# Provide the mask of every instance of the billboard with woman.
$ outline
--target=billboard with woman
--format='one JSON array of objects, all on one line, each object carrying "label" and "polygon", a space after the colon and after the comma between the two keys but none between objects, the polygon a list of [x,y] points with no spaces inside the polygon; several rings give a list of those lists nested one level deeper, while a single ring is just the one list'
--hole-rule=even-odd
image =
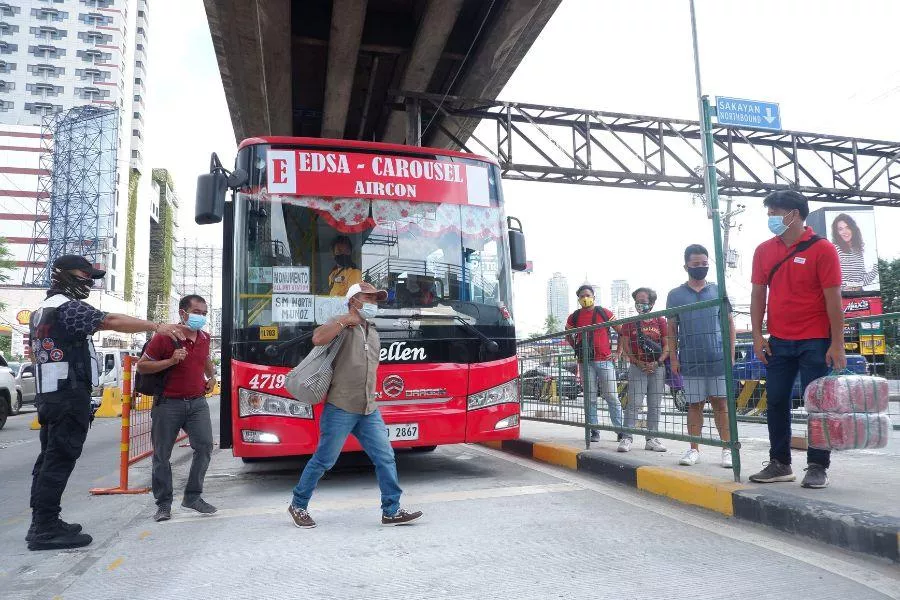
[{"label": "billboard with woman", "polygon": [[810,214],[808,220],[809,225],[820,235],[827,238],[837,249],[842,271],[842,295],[846,297],[877,296],[880,292],[874,209],[870,207],[849,207],[845,206],[820,209]]}]

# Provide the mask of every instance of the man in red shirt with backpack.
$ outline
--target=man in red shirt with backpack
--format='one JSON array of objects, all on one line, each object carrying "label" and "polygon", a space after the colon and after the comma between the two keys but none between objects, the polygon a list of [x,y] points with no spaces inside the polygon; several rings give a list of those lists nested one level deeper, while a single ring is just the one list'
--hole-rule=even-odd
[{"label": "man in red shirt with backpack", "polygon": [[201,329],[206,325],[207,302],[199,295],[187,295],[179,301],[180,329],[185,338],[179,345],[166,336],[154,336],[146,346],[136,368],[142,374],[166,373],[162,394],[154,398],[154,405],[151,412],[153,449],[152,488],[158,509],[154,517],[157,522],[170,519],[173,496],[173,486],[170,457],[180,429],[187,433],[194,453],[181,505],[205,515],[215,513],[217,509],[202,499],[203,481],[211,458],[213,439],[209,407],[205,396],[215,387],[215,366],[210,357],[210,336]]},{"label": "man in red shirt with backpack", "polygon": [[[618,398],[615,366],[613,361],[609,336],[609,327],[601,327],[587,333],[587,366],[585,370],[584,344],[582,334],[569,335],[565,338],[575,352],[579,365],[583,368],[584,392],[589,401],[589,409],[586,417],[588,424],[598,424],[597,405],[598,396],[602,396],[607,404],[612,424],[616,427],[621,427],[623,423],[622,409]],[[614,318],[613,312],[594,304],[594,288],[589,285],[581,285],[576,293],[581,307],[569,316],[566,323],[566,330],[604,323]],[[600,439],[598,430],[592,430],[590,440],[597,443]]]}]

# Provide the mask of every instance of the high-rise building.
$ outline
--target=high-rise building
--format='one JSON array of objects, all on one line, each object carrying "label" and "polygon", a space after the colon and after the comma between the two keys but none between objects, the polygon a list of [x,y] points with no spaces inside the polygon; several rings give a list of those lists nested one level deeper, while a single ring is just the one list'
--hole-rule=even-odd
[{"label": "high-rise building", "polygon": [[153,169],[151,186],[155,194],[154,202],[151,208],[149,221],[150,237],[148,291],[147,311],[149,319],[161,322],[167,321],[177,312],[178,292],[173,285],[174,259],[178,225],[177,217],[178,207],[178,199],[171,176],[166,169]]},{"label": "high-rise building", "polygon": [[[48,127],[58,121],[52,116],[91,115],[91,110],[70,111],[83,106],[114,111],[106,120],[114,130],[112,157],[102,169],[85,168],[86,160],[72,170],[80,180],[99,174],[101,180],[83,188],[105,190],[109,178],[109,225],[96,228],[105,239],[92,241],[93,256],[109,272],[99,299],[105,310],[135,313],[130,291],[136,283],[146,280],[146,267],[135,261],[132,249],[149,243],[130,227],[129,214],[139,208],[129,200],[130,183],[141,173],[147,40],[149,17],[147,0],[0,0],[0,148],[0,237],[5,237],[16,268],[9,274],[12,279],[0,287],[0,300],[8,305],[4,317],[35,305],[32,299],[44,296],[35,286],[58,244],[50,244],[58,228],[41,226],[43,222],[53,222],[46,208],[57,203],[59,197],[47,186],[60,162],[61,152],[53,156],[54,138]],[[85,130],[83,141],[76,139],[77,132],[65,139],[84,147],[91,128],[67,119],[66,123]]]},{"label": "high-rise building", "polygon": [[564,325],[569,313],[569,296],[568,281],[565,276],[558,272],[553,274],[552,278],[548,280],[547,297],[547,308],[548,316],[553,316],[561,327]]},{"label": "high-rise building", "polygon": [[615,315],[617,319],[629,317],[636,314],[630,294],[631,292],[627,280],[614,280],[611,285],[611,292],[610,309]]}]

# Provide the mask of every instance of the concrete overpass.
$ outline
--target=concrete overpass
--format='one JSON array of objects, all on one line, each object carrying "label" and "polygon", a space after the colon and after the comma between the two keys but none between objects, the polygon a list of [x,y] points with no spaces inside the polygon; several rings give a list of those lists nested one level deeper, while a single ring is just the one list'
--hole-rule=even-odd
[{"label": "concrete overpass", "polygon": [[[392,109],[398,100],[388,90],[406,90],[495,99],[562,0],[204,0],[207,17],[237,140],[256,135],[289,135],[401,142],[407,138],[405,112]],[[432,126],[424,135],[423,144],[437,146],[454,146]],[[466,140],[475,123],[465,123],[456,129],[458,139]]]}]

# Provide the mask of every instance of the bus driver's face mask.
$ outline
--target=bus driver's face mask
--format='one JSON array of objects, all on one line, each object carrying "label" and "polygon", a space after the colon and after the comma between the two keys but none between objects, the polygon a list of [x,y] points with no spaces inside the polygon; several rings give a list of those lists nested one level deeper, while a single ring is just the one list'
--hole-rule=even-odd
[{"label": "bus driver's face mask", "polygon": [[345,268],[350,267],[352,262],[350,254],[337,254],[334,256],[336,264],[340,267]]}]

